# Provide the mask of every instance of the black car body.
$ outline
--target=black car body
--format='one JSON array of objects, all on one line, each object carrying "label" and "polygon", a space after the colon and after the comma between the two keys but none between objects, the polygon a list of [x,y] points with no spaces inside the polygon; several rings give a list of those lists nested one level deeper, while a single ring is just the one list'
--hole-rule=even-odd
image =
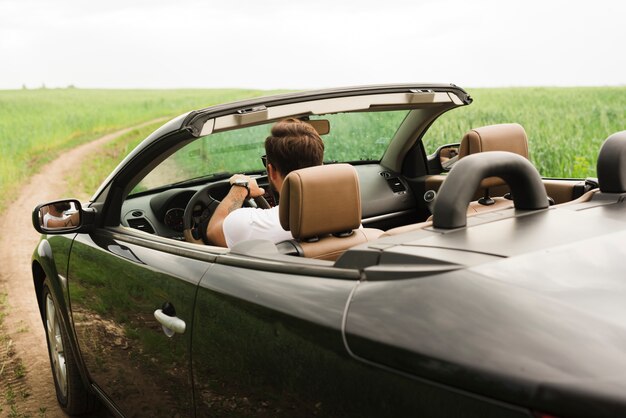
[{"label": "black car body", "polygon": [[[33,256],[33,277],[46,330],[59,402],[71,414],[91,410],[95,396],[119,416],[549,416],[621,416],[626,414],[626,249],[626,132],[613,135],[603,147],[598,162],[599,190],[595,181],[542,179],[525,158],[506,152],[468,152],[457,145],[445,146],[429,157],[421,140],[439,115],[473,101],[462,88],[452,85],[396,85],[341,89],[281,95],[217,106],[184,114],[163,126],[132,151],[86,204],[72,203],[81,225],[64,229],[44,228],[40,222],[48,204],[39,206],[33,213],[34,226],[44,234]],[[268,241],[250,241],[229,249],[194,243],[193,226],[212,211],[229,186],[225,180],[235,171],[254,175],[262,185],[267,181],[260,162],[246,162],[262,152],[262,136],[249,143],[247,128],[269,132],[268,124],[287,117],[328,121],[342,133],[366,137],[380,116],[397,122],[388,136],[365,141],[358,160],[350,152],[327,163],[350,163],[358,173],[362,226],[386,232],[380,237],[349,247],[333,260],[298,256],[298,244],[289,251]],[[466,210],[485,194],[487,189],[500,205],[469,216]],[[363,132],[341,128],[343,117],[373,121]],[[509,184],[485,187],[484,178],[503,178]],[[228,166],[219,153],[243,157]],[[196,145],[198,140],[222,133],[227,137]],[[324,140],[342,152],[340,137]],[[198,193],[212,197],[191,205]],[[325,135],[327,122],[315,125]],[[209,172],[192,171],[208,164]],[[451,165],[459,152],[468,154]]]}]

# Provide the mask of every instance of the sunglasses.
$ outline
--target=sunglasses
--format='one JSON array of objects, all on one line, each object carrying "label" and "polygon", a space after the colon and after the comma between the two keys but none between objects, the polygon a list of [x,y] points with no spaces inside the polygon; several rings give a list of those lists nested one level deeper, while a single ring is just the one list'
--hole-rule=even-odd
[{"label": "sunglasses", "polygon": [[260,157],[262,161],[264,167],[267,168],[267,156],[265,155],[263,155]]}]

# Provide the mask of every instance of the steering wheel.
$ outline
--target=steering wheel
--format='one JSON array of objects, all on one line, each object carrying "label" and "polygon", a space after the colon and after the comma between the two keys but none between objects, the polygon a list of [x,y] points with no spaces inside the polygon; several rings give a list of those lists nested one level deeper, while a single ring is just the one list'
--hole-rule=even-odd
[{"label": "steering wheel", "polygon": [[[199,225],[206,224],[218,206],[220,201],[212,197],[211,192],[215,189],[230,187],[230,181],[226,180],[209,184],[203,187],[195,193],[186,205],[183,217],[183,233],[186,241],[197,244],[204,245],[202,238],[202,231],[199,231]],[[244,202],[244,206],[266,209],[272,208],[263,196],[248,199]],[[202,209],[200,215],[194,217],[194,208],[199,205]]]}]

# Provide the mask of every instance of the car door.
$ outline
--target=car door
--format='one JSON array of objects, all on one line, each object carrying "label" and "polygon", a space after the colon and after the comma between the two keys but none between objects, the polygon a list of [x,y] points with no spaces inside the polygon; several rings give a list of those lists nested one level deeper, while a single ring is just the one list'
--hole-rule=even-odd
[{"label": "car door", "polygon": [[[74,242],[69,263],[68,282],[73,321],[80,350],[92,382],[125,416],[194,416],[190,370],[190,349],[194,300],[199,280],[210,265],[210,261],[194,259],[193,253],[172,244],[164,244],[122,233],[100,230],[91,234],[79,234]],[[181,320],[186,329],[172,332],[163,328],[153,312],[158,309]]]},{"label": "car door", "polygon": [[354,395],[359,389],[353,385],[351,368],[354,363],[344,347],[341,331],[343,312],[350,294],[358,279],[358,271],[292,264],[299,263],[297,258],[292,259],[291,264],[281,261],[268,262],[234,255],[227,255],[219,257],[219,262],[211,267],[201,282],[196,303],[193,338],[193,372],[198,416],[323,416],[336,415],[346,411],[345,399],[346,391],[337,388],[350,386]]}]

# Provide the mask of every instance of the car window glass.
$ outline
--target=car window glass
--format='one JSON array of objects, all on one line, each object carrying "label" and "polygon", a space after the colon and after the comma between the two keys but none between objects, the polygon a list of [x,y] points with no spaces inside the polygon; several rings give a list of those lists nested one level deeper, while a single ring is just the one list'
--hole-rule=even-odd
[{"label": "car window glass", "polygon": [[486,111],[476,106],[465,106],[450,110],[436,119],[424,135],[422,139],[426,153],[431,154],[435,152],[437,148],[443,145],[455,143],[460,143],[465,133],[474,128],[496,124],[520,121],[517,119],[513,119],[508,115],[494,111]]},{"label": "car window glass", "polygon": [[322,137],[325,144],[325,161],[349,162],[368,161],[379,161],[401,123],[409,111],[386,111],[384,112],[367,112],[347,113],[318,116],[312,116],[311,119],[326,119],[330,121],[330,132]]},{"label": "car window glass", "polygon": [[224,173],[252,172],[262,170],[263,166],[259,157],[264,154],[264,142],[269,133],[270,125],[260,125],[251,127],[222,132],[200,138],[179,150],[165,160],[145,177],[133,190],[130,194],[190,179],[213,174]]},{"label": "car window glass", "polygon": [[[460,143],[463,136],[467,131],[473,127],[467,119],[467,115],[464,107],[447,112],[434,121],[422,138],[422,143],[427,154],[431,154],[435,152],[437,148],[443,145],[455,143]],[[493,122],[488,122],[478,126],[484,126]]]},{"label": "car window glass", "polygon": [[[203,137],[184,147],[166,159],[143,179],[133,190],[131,194],[190,179],[209,175],[226,176],[230,173],[249,173],[262,172],[264,168],[260,158],[264,153],[264,140],[270,133],[273,123],[220,132]],[[330,132],[322,137],[325,144],[325,162],[344,162],[379,161],[396,131],[409,111],[387,111],[385,112],[362,112],[312,116],[310,119],[325,119],[330,121]]]}]

